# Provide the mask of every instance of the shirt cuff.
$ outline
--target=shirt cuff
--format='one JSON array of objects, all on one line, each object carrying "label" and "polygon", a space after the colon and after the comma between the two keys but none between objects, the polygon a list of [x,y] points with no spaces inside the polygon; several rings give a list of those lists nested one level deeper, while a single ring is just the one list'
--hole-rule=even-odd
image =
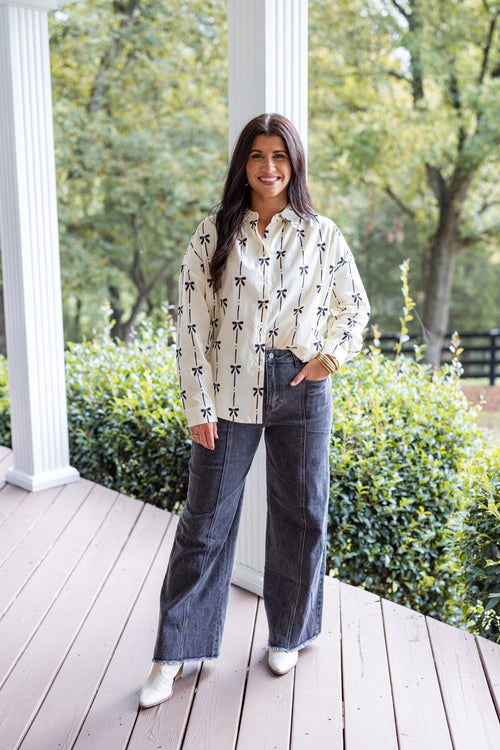
[{"label": "shirt cuff", "polygon": [[326,342],[321,351],[321,353],[332,356],[337,360],[339,368],[343,365],[346,360],[347,356],[347,352],[341,345],[333,343],[328,344],[328,342]]},{"label": "shirt cuff", "polygon": [[204,423],[213,422],[217,422],[217,416],[215,406],[214,404],[210,404],[205,407],[201,406],[195,406],[185,409],[185,413],[189,428],[190,427]]}]

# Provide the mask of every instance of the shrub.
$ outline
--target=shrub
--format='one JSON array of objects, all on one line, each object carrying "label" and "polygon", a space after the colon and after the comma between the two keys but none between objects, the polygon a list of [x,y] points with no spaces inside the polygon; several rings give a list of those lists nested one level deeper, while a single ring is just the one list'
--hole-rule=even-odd
[{"label": "shrub", "polygon": [[0,354],[0,445],[11,447],[10,405],[8,386],[8,367],[6,358]]},{"label": "shrub", "polygon": [[91,342],[70,345],[66,358],[68,407],[71,462],[84,476],[98,483],[172,511],[178,511],[185,498],[187,487],[188,465],[191,439],[183,414],[177,382],[171,329],[153,331],[150,323],[145,323],[132,342],[127,345],[111,339],[108,328]]},{"label": "shrub", "polygon": [[500,447],[483,452],[465,466],[460,476],[459,488],[460,510],[449,524],[451,553],[458,558],[459,564],[457,570],[460,583],[459,598],[468,629],[500,643]]},{"label": "shrub", "polygon": [[447,542],[446,523],[457,507],[457,475],[460,463],[476,451],[481,443],[475,411],[469,407],[460,387],[458,367],[455,363],[433,373],[424,365],[400,355],[394,360],[383,357],[376,348],[372,352],[362,354],[333,379],[334,417],[330,456],[331,474],[328,555],[330,574],[428,614],[450,619],[457,613],[453,600],[456,584],[456,570],[446,553]]}]

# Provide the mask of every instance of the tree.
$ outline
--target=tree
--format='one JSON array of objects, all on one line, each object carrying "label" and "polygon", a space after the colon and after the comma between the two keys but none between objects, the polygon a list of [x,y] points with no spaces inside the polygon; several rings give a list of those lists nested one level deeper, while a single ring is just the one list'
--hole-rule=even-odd
[{"label": "tree", "polygon": [[176,299],[176,277],[180,260],[198,218],[213,207],[223,175],[227,151],[227,83],[225,47],[225,1],[183,3],[177,0],[152,3],[144,0],[101,1],[71,5],[54,15],[51,25],[51,44],[62,263],[67,328],[75,339],[81,335],[82,319],[90,320],[108,298],[115,322],[114,334],[126,340],[142,310],[158,314],[164,301]]},{"label": "tree", "polygon": [[499,183],[500,147],[497,124],[500,120],[500,5],[486,0],[359,0],[331,4],[321,0],[311,3],[311,110],[312,160],[321,154],[324,174],[333,171],[345,186],[357,183],[384,194],[398,207],[401,216],[415,224],[425,274],[424,285],[423,324],[427,360],[437,366],[448,321],[453,278],[458,255],[464,249],[478,246],[494,248],[500,234]]}]

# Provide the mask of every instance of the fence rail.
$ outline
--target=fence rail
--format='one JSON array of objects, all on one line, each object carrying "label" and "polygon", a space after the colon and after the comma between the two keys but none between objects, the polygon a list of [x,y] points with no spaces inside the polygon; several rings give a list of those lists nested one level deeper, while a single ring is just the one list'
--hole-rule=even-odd
[{"label": "fence rail", "polygon": [[[495,385],[495,380],[500,377],[500,329],[492,329],[485,332],[471,332],[459,333],[462,351],[460,360],[463,367],[465,378],[488,378],[490,385]],[[382,335],[379,340],[381,352],[387,355],[393,354],[396,344],[399,340],[399,335]],[[448,334],[445,338],[445,344],[442,349],[441,362],[450,362],[452,355],[448,346],[453,334]],[[414,345],[419,343],[419,337],[415,334],[411,334],[402,346],[403,351],[409,353],[413,350]],[[366,343],[373,343],[373,337],[366,338]]]}]

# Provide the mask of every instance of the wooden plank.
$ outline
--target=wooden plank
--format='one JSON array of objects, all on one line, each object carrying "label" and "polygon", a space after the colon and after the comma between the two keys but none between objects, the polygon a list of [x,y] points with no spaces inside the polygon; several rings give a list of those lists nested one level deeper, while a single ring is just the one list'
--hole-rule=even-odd
[{"label": "wooden plank", "polygon": [[427,617],[427,623],[431,639],[435,661],[453,743],[454,750],[470,750],[475,747],[484,750],[497,750],[500,746],[500,726],[474,638],[471,634]]},{"label": "wooden plank", "polygon": [[[146,504],[129,538],[72,646],[22,744],[23,750],[39,750],[43,745],[54,748],[73,745],[104,674],[131,610],[147,575],[169,520],[162,510]],[[64,705],[64,713],[60,711],[60,705]]]},{"label": "wooden plank", "polygon": [[[0,524],[4,523],[5,521],[18,506],[28,496],[28,492],[20,488],[6,484],[0,490]],[[3,558],[2,550],[0,552]]]},{"label": "wooden plank", "polygon": [[424,616],[405,607],[382,599],[382,606],[397,728],[400,750],[415,748],[425,748],[425,750],[453,750],[428,633]]},{"label": "wooden plank", "polygon": [[0,695],[0,747],[15,748],[26,733],[66,655],[81,627],[125,542],[142,508],[142,503],[120,496],[59,596],[3,686]]},{"label": "wooden plank", "polygon": [[[182,678],[177,681],[172,698],[156,707],[140,711],[127,750],[155,750],[159,748],[166,750],[182,750],[184,733],[195,696],[201,666],[199,662],[185,663]],[[143,677],[149,672],[149,667]]]},{"label": "wooden plank", "polygon": [[341,584],[341,614],[345,720],[345,750],[358,750],[363,747],[372,750],[397,750],[398,746],[381,608],[379,597],[365,591],[346,584]]},{"label": "wooden plank", "polygon": [[[36,524],[31,525],[27,533],[23,533],[22,527],[17,529],[21,540],[17,545],[13,542],[13,550],[0,568],[0,613],[4,613],[29,579],[33,574],[66,526],[77,511],[92,487],[92,483],[83,481],[60,488],[52,495],[53,500],[42,515],[38,517]],[[38,505],[39,501],[30,495],[29,501],[23,506]],[[29,525],[30,519],[26,509],[23,514]],[[46,498],[48,503],[51,495],[47,494]]]},{"label": "wooden plank", "polygon": [[293,701],[293,693],[295,670],[282,677],[277,677],[270,672],[267,662],[268,651],[267,647],[268,629],[263,600],[259,600],[259,604],[246,693],[237,745],[237,750],[289,750]]},{"label": "wooden plank", "polygon": [[3,565],[13,551],[23,539],[36,525],[61,491],[61,486],[36,493],[30,494],[30,501],[27,503],[20,503],[16,508],[0,526],[0,565]]},{"label": "wooden plank", "polygon": [[291,750],[343,748],[342,668],[341,661],[340,606],[340,586],[337,580],[330,578],[325,578],[323,625],[321,637],[302,650],[296,669],[292,729]]},{"label": "wooden plank", "polygon": [[[229,749],[234,747],[239,721],[258,597],[232,585],[220,658],[203,663],[200,674],[192,670],[199,664],[184,664],[188,671],[190,691],[186,691],[185,676],[176,684],[172,699],[161,706],[141,712],[129,746],[129,750],[152,750],[163,744],[171,750],[199,750],[210,750]],[[181,697],[180,689],[185,691],[185,697]],[[197,695],[194,701],[194,687]]]},{"label": "wooden plank", "polygon": [[247,674],[258,603],[258,596],[231,585],[229,605],[219,660],[208,661],[203,664],[193,707],[182,747],[186,750],[217,750],[235,747]]},{"label": "wooden plank", "polygon": [[3,460],[6,456],[11,455],[12,452],[10,448],[6,447],[7,446],[0,445],[0,461]]},{"label": "wooden plank", "polygon": [[495,643],[482,637],[477,637],[476,640],[483,666],[495,705],[498,717],[500,718],[500,644]]},{"label": "wooden plank", "polygon": [[[70,508],[72,504],[71,497],[75,495],[75,504],[79,506],[82,498],[86,496],[86,500],[47,555],[40,566],[36,569],[9,609],[0,620],[0,685],[4,682],[58,595],[92,538],[98,530],[118,494],[108,489],[98,487],[84,480],[67,486],[64,491],[65,501]],[[27,547],[26,552],[28,562],[30,551]]]},{"label": "wooden plank", "polygon": [[[154,561],[106,672],[78,737],[74,745],[74,750],[119,750],[126,747],[137,719],[139,690],[149,671],[156,634],[158,615],[159,595],[178,520],[162,510],[168,523],[167,531],[157,552]],[[176,684],[183,689],[189,680],[184,677]],[[138,744],[141,750],[145,745]],[[178,709],[174,718],[180,713]]]}]

